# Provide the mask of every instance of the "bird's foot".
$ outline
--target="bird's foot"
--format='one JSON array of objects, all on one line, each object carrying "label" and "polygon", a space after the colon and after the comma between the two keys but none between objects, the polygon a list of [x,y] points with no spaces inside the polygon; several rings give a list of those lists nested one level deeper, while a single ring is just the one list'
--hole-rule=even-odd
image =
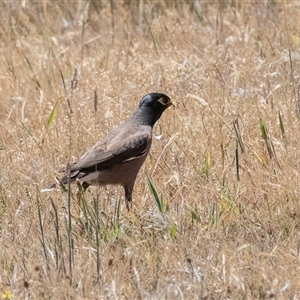
[{"label": "bird's foot", "polygon": [[127,201],[126,199],[126,207],[128,211],[129,212],[132,208],[133,204],[132,201]]}]

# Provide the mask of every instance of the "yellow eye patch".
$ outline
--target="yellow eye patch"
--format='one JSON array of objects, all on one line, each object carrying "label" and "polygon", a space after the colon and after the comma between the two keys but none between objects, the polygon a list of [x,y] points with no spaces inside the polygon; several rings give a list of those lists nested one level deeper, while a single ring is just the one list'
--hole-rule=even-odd
[{"label": "yellow eye patch", "polygon": [[169,98],[162,97],[157,100],[157,101],[163,105],[168,107],[172,105],[172,107],[173,105],[175,109],[176,108],[178,107],[178,103],[173,100]]},{"label": "yellow eye patch", "polygon": [[170,102],[167,98],[163,97],[162,97],[157,100],[157,101],[161,103],[163,105],[168,105],[169,101]]}]

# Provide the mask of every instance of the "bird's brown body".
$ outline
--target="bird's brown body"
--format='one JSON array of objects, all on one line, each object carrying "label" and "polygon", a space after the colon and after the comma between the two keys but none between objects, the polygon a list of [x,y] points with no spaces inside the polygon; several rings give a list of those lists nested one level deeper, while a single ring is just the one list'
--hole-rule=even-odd
[{"label": "bird's brown body", "polygon": [[[125,198],[127,204],[132,201],[132,193],[136,177],[150,150],[152,138],[152,130],[153,126],[166,108],[174,104],[170,98],[163,94],[153,93],[145,96],[141,101],[138,109],[131,117],[100,140],[75,163],[71,165],[69,170],[62,169],[58,172],[64,172],[69,173],[60,179],[60,184],[65,184],[78,180],[83,183],[84,190],[90,185],[105,185],[109,184],[116,185],[122,185],[125,191]],[[52,184],[42,191],[49,191],[55,188],[57,184]]]}]

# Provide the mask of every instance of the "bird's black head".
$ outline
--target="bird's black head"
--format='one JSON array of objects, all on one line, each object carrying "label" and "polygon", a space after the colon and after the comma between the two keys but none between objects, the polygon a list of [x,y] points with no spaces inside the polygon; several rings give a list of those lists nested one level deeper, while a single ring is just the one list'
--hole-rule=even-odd
[{"label": "bird's black head", "polygon": [[137,112],[139,116],[140,121],[144,124],[148,125],[153,126],[155,123],[160,117],[165,110],[169,107],[176,104],[175,103],[175,102],[171,100],[171,98],[164,94],[160,93],[152,93],[145,95],[141,100]]}]

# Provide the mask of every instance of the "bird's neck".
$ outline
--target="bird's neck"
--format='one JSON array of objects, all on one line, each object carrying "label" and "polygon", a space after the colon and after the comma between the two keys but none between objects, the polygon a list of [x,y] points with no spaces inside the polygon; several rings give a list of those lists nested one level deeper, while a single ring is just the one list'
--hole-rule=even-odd
[{"label": "bird's neck", "polygon": [[159,119],[160,115],[157,115],[153,109],[149,107],[142,107],[144,108],[139,108],[132,116],[133,119],[137,120],[140,124],[153,127],[157,120]]}]

